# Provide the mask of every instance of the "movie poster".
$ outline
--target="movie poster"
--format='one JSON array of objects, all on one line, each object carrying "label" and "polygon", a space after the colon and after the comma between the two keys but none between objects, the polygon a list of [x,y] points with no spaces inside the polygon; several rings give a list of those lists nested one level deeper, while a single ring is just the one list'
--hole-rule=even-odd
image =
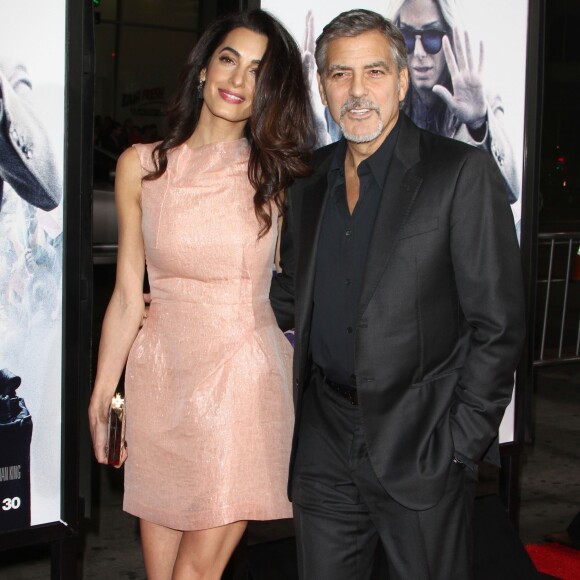
[{"label": "movie poster", "polygon": [[[393,20],[404,33],[409,61],[410,87],[402,109],[416,124],[429,130],[464,141],[488,151],[494,158],[504,177],[506,194],[510,202],[516,230],[519,237],[521,224],[525,113],[525,98],[528,22],[528,0],[489,0],[485,2],[478,0],[364,0],[355,7],[373,10]],[[279,18],[291,31],[303,52],[303,58],[309,74],[310,85],[318,123],[320,146],[340,138],[340,130],[331,120],[319,99],[313,55],[315,41],[325,24],[339,13],[353,8],[352,2],[345,0],[324,3],[301,0],[290,3],[279,0],[261,0],[261,7]],[[505,443],[515,440],[513,399],[500,426],[500,442]],[[452,53],[448,58],[442,45],[443,36],[450,38]],[[476,132],[467,128],[478,124],[480,119],[486,119]]]},{"label": "movie poster", "polygon": [[3,0],[0,6],[0,532],[59,521],[61,512],[61,385],[62,366],[63,162],[65,126],[65,78],[66,0]]}]

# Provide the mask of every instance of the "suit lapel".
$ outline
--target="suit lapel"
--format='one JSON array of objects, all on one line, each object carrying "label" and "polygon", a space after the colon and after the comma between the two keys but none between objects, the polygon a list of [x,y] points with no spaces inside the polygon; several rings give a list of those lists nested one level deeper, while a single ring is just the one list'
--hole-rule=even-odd
[{"label": "suit lapel", "polygon": [[[315,263],[321,222],[325,204],[327,183],[326,173],[323,173],[303,190],[303,197],[299,218],[301,226],[300,245],[296,270],[296,293],[300,303],[309,309],[311,305],[315,272]],[[307,312],[296,312],[299,316]]]},{"label": "suit lapel", "polygon": [[415,126],[403,116],[400,132],[390,165],[385,186],[382,195],[374,225],[368,253],[358,311],[360,317],[366,308],[387,266],[401,228],[406,221],[422,181],[421,177],[413,167],[419,162],[419,132]]},{"label": "suit lapel", "polygon": [[334,147],[332,147],[331,153],[325,157],[317,168],[316,172],[303,187],[301,192],[299,212],[296,220],[300,225],[300,231],[297,237],[300,242],[297,254],[297,259],[295,280],[296,288],[296,301],[299,306],[296,312],[296,329],[309,329],[309,323],[312,307],[316,257],[321,224],[327,197],[327,174]]}]

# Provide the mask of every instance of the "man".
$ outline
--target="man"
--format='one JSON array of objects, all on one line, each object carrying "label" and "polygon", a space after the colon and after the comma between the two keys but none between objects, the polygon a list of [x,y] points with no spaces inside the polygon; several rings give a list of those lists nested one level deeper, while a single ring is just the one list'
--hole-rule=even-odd
[{"label": "man", "polygon": [[369,578],[378,539],[387,553],[391,580],[465,580],[472,577],[470,558],[470,518],[478,460],[497,449],[497,429],[512,392],[513,378],[524,336],[524,315],[519,252],[502,177],[490,155],[465,144],[420,130],[399,109],[409,85],[404,39],[392,23],[372,11],[352,10],[336,17],[317,40],[316,55],[321,98],[344,133],[344,139],[315,152],[313,176],[299,181],[290,189],[281,246],[282,273],[274,279],[271,300],[282,328],[295,327],[296,423],[290,469],[289,493],[294,504],[300,575],[303,580],[352,580]]}]

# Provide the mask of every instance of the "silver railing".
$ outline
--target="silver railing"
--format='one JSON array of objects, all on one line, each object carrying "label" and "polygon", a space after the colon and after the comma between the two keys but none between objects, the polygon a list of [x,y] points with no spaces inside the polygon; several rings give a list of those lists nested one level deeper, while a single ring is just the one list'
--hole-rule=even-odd
[{"label": "silver railing", "polygon": [[553,232],[538,234],[538,246],[536,292],[534,347],[532,380],[533,384],[531,396],[525,398],[524,406],[525,424],[525,441],[533,444],[535,438],[535,405],[534,401],[540,369],[545,367],[580,362],[580,256],[578,252],[580,245],[580,232],[561,233]]},{"label": "silver railing", "polygon": [[534,367],[576,362],[580,361],[580,231],[571,233],[540,233],[538,237],[538,261],[535,346],[534,351]]}]

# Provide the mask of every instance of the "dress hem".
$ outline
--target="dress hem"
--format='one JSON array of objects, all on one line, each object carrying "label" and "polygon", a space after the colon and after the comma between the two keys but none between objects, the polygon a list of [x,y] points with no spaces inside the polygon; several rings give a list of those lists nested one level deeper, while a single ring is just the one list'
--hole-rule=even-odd
[{"label": "dress hem", "polygon": [[219,527],[239,521],[268,521],[292,518],[292,510],[291,505],[266,508],[252,504],[245,506],[235,505],[228,509],[221,509],[211,513],[205,512],[202,518],[194,521],[190,518],[173,517],[168,513],[150,509],[138,504],[128,502],[124,502],[123,510],[129,514],[149,522],[169,528],[181,531],[194,531]]}]

